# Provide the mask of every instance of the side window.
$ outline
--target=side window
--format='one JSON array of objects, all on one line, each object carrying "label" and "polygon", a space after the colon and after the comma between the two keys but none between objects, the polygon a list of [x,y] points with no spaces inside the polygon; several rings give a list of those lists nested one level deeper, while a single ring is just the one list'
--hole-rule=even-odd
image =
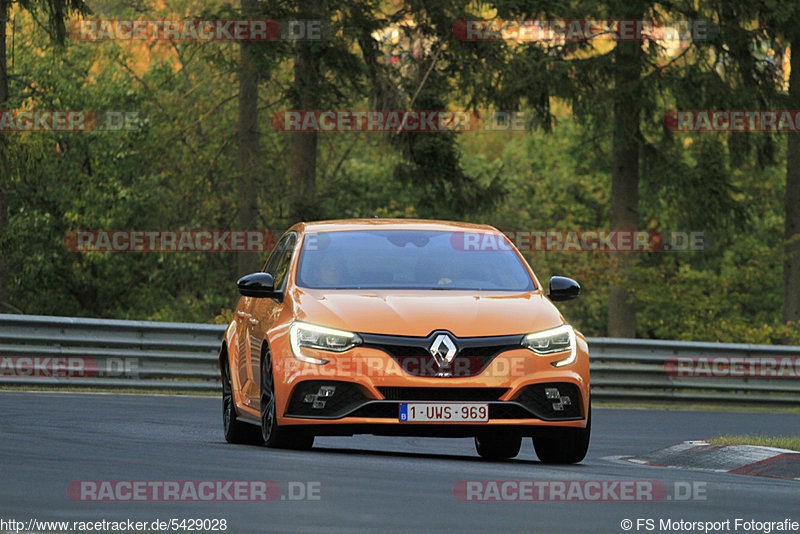
[{"label": "side window", "polygon": [[279,262],[279,257],[281,256],[281,252],[285,249],[285,242],[289,239],[290,235],[284,235],[276,244],[271,253],[264,269],[264,272],[274,275],[276,266]]},{"label": "side window", "polygon": [[281,290],[284,288],[292,256],[296,242],[296,234],[292,233],[287,235],[276,245],[275,250],[270,257],[266,268],[266,272],[273,275],[276,289]]}]

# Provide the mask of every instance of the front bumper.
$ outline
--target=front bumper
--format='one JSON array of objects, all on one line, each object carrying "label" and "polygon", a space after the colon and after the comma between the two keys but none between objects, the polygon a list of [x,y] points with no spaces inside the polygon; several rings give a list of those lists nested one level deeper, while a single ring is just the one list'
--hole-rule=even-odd
[{"label": "front bumper", "polygon": [[370,419],[397,419],[400,404],[406,402],[442,402],[487,403],[489,408],[489,420],[538,419],[544,421],[571,421],[583,419],[580,390],[576,385],[566,382],[532,384],[525,386],[509,400],[499,400],[508,394],[508,388],[470,388],[443,386],[408,387],[384,386],[377,387],[383,399],[369,398],[368,392],[352,382],[331,380],[305,380],[297,384],[294,388],[284,415],[291,418],[336,420],[351,417],[358,417]]},{"label": "front bumper", "polygon": [[[578,356],[574,364],[556,368],[551,364],[564,358],[564,354],[540,356],[527,349],[512,345],[503,336],[497,353],[483,349],[480,362],[476,360],[465,367],[464,376],[436,376],[399,358],[397,353],[374,345],[359,346],[331,358],[330,353],[309,351],[309,354],[329,360],[327,364],[318,365],[301,362],[293,357],[286,338],[272,341],[275,367],[279,425],[313,426],[316,434],[341,434],[364,433],[402,435],[472,435],[483,427],[512,427],[524,433],[533,433],[536,427],[585,427],[589,400],[589,377],[588,350],[584,339],[579,337],[577,345]],[[411,423],[399,421],[399,405],[403,402],[480,402],[489,404],[489,421],[482,423],[452,422]]]}]

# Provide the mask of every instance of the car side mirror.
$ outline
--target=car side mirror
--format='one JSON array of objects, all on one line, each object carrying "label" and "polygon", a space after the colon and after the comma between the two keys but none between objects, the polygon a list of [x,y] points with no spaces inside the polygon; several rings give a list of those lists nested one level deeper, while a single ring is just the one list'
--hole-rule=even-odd
[{"label": "car side mirror", "polygon": [[279,298],[281,293],[274,290],[274,279],[272,275],[264,272],[259,272],[244,276],[238,280],[237,285],[240,294],[244,296],[260,298]]},{"label": "car side mirror", "polygon": [[549,287],[549,292],[548,297],[553,301],[565,301],[574,299],[580,295],[580,285],[574,280],[570,278],[559,276],[554,276],[550,278]]}]

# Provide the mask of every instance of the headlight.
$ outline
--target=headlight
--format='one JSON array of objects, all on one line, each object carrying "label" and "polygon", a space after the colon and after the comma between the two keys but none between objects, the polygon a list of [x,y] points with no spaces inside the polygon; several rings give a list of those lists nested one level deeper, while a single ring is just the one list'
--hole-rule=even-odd
[{"label": "headlight", "polygon": [[563,325],[555,328],[529,334],[523,338],[522,345],[536,353],[542,355],[564,352],[570,352],[567,358],[551,363],[558,368],[575,362],[576,356],[576,342],[574,329],[569,325]]},{"label": "headlight", "polygon": [[301,322],[296,322],[291,325],[289,333],[294,357],[307,363],[324,364],[328,361],[303,354],[302,347],[333,352],[343,352],[361,343],[361,338],[356,334],[349,332],[313,325]]}]

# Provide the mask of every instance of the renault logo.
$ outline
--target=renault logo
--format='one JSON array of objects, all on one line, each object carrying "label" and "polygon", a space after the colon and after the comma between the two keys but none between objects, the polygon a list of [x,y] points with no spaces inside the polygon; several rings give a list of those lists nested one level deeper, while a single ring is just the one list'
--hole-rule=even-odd
[{"label": "renault logo", "polygon": [[429,350],[429,351],[439,366],[442,367],[451,363],[454,359],[457,352],[457,349],[453,341],[449,335],[445,334],[439,334],[434,340]]}]

